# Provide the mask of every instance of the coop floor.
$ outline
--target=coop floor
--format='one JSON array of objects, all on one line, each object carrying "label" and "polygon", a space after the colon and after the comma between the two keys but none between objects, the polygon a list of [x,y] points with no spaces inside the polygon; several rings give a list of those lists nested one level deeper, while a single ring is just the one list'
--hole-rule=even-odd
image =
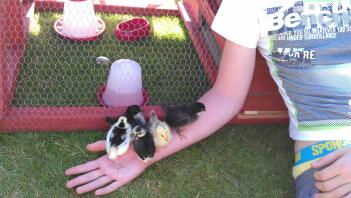
[{"label": "coop floor", "polygon": [[134,42],[127,42],[117,41],[114,36],[114,27],[120,22],[134,17],[129,15],[107,14],[97,13],[106,24],[106,30],[101,38],[93,42],[73,42],[60,37],[54,32],[53,24],[62,14],[49,12],[45,13],[35,13],[36,22],[31,25],[28,35],[28,41],[25,51],[24,62],[21,67],[14,98],[12,104],[14,106],[97,106],[96,92],[99,86],[107,81],[109,66],[96,65],[95,58],[99,56],[105,56],[113,60],[125,58],[132,59],[140,63],[142,67],[143,79],[143,84],[150,94],[150,104],[157,104],[189,102],[195,100],[211,86],[209,82],[186,30],[180,18],[172,16],[155,17],[151,16],[145,17],[150,21],[152,29],[152,35],[145,40]]}]

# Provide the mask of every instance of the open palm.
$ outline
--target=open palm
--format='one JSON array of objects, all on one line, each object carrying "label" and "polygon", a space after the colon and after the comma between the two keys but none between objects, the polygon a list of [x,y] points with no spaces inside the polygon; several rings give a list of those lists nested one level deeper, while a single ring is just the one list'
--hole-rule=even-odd
[{"label": "open palm", "polygon": [[[110,160],[107,155],[105,155],[95,160],[90,161],[84,164],[78,165],[74,167],[67,169],[65,172],[66,176],[79,175],[66,183],[67,188],[76,188],[76,192],[79,194],[85,193],[91,191],[95,191],[96,196],[108,194],[112,192],[131,181],[139,175],[146,169],[148,165],[142,161],[138,159],[135,153],[132,149],[129,149],[124,155],[119,157],[115,160]],[[105,141],[102,140],[88,145],[87,148],[88,151],[97,152],[105,150]]]}]

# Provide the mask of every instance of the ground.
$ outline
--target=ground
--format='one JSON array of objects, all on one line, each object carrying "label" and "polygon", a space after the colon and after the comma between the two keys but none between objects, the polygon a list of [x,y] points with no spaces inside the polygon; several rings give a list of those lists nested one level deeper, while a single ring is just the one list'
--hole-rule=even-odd
[{"label": "ground", "polygon": [[[227,126],[205,140],[162,161],[153,165],[134,181],[107,197],[219,197],[237,197],[241,198],[254,197],[294,197],[293,182],[291,175],[291,166],[293,162],[293,150],[292,141],[288,138],[287,125],[251,125],[247,126]],[[26,133],[0,134],[0,180],[1,186],[0,197],[54,197],[77,197],[74,191],[65,188],[65,183],[69,178],[64,175],[64,170],[72,166],[97,157],[99,155],[87,153],[84,148],[86,144],[103,138],[105,132],[89,131],[71,133]],[[84,197],[94,197],[93,194],[88,194]]]}]

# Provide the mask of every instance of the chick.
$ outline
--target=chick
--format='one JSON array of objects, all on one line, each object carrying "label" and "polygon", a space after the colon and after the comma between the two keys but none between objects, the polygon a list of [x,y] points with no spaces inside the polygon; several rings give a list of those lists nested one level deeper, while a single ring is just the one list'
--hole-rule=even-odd
[{"label": "chick", "polygon": [[96,57],[96,63],[100,65],[109,65],[111,62],[108,58],[103,56],[98,56],[100,57]]},{"label": "chick", "polygon": [[169,143],[172,138],[172,136],[170,128],[167,123],[159,120],[155,112],[153,111],[151,111],[149,115],[149,117],[148,128],[153,137],[154,142],[156,147],[161,147],[165,146]]},{"label": "chick", "polygon": [[110,128],[107,134],[106,139],[106,151],[109,156],[110,159],[116,159],[118,155],[119,156],[124,154],[128,149],[131,141],[131,135],[132,129],[125,116],[120,116],[116,123],[113,124]]},{"label": "chick", "polygon": [[172,106],[163,106],[163,109],[165,113],[165,120],[167,124],[171,127],[176,129],[176,131],[180,137],[184,137],[181,135],[181,131],[180,127],[184,126],[193,122],[197,120],[198,118],[198,113],[202,111],[205,111],[206,109],[204,104],[199,102],[194,102],[196,103],[187,104]]},{"label": "chick", "polygon": [[128,122],[129,123],[130,123],[133,129],[136,125],[140,125],[145,126],[146,124],[146,122],[143,113],[142,109],[137,105],[130,105],[132,106],[128,106],[126,111],[124,115],[127,118]]},{"label": "chick", "polygon": [[145,128],[138,126],[137,126],[133,128],[132,134],[134,149],[139,159],[145,162],[146,163],[153,158],[156,151],[156,148],[154,143],[153,138],[150,132]]},{"label": "chick", "polygon": [[[140,125],[144,124],[145,126],[146,122],[144,116],[141,109],[138,105],[130,105],[132,106],[128,106],[126,110],[123,114],[124,115],[121,115],[126,117],[128,122],[131,126],[133,129],[136,125],[140,124]],[[117,122],[118,118],[119,117],[106,117],[105,121],[111,125],[112,125]]]}]

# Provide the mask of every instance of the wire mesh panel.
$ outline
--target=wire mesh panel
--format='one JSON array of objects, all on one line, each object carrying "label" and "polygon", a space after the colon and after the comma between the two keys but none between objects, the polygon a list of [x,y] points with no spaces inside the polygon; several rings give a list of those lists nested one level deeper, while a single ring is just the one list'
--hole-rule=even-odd
[{"label": "wire mesh panel", "polygon": [[[141,104],[147,109],[154,109],[160,112],[159,105],[186,103],[194,101],[210,88],[215,79],[217,69],[224,40],[209,29],[221,1],[217,0],[207,1],[176,1],[172,0],[116,1],[68,0],[38,0],[34,1],[4,0],[1,3],[0,21],[1,27],[5,27],[0,38],[0,78],[1,95],[0,102],[0,128],[6,131],[29,130],[68,130],[100,128],[104,126],[103,116],[119,114],[126,105],[118,106],[107,105],[103,98],[104,94],[110,87],[107,83],[111,75],[113,62],[123,59],[129,59],[141,67],[141,80],[136,79],[135,71],[129,70],[116,80],[116,94],[139,94],[142,98]],[[124,99],[126,104],[131,101]]]}]

